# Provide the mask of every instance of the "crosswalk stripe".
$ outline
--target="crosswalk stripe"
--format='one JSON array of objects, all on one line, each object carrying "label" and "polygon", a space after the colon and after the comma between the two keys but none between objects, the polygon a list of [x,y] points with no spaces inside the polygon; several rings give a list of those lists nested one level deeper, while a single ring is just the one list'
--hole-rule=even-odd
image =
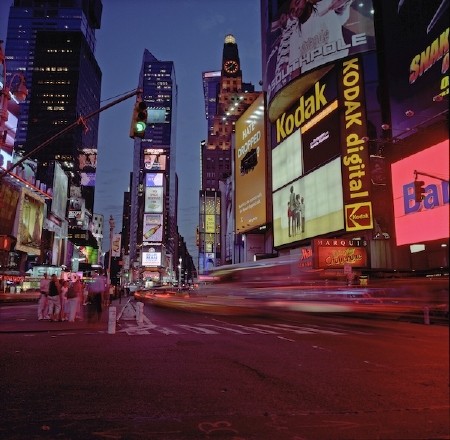
[{"label": "crosswalk stripe", "polygon": [[123,323],[117,332],[120,333],[126,333],[130,335],[136,335],[160,333],[167,335],[172,335],[179,334],[183,331],[191,332],[196,334],[213,335],[220,334],[220,332],[228,332],[245,335],[252,334],[258,334],[277,335],[283,332],[293,333],[302,335],[323,334],[334,335],[338,336],[347,334],[347,332],[326,329],[315,326],[300,326],[289,324],[271,324],[257,323],[250,325],[233,324],[219,321],[223,325],[203,323],[198,323],[195,325],[179,324],[175,324],[171,327],[160,326],[153,323],[147,317],[144,324],[139,325],[136,323]]}]

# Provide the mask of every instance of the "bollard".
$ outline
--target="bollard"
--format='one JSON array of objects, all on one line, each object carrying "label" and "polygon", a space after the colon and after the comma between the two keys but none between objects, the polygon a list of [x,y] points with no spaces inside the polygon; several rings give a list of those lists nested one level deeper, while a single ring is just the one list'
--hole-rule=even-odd
[{"label": "bollard", "polygon": [[111,334],[115,334],[116,330],[116,307],[112,306],[110,307],[109,308],[108,330],[108,333]]},{"label": "bollard", "polygon": [[144,311],[143,312],[144,305],[142,302],[138,302],[137,305],[137,322],[138,324],[142,324],[143,323]]},{"label": "bollard", "polygon": [[425,306],[424,309],[424,324],[429,326],[430,322],[429,307],[427,306]]}]

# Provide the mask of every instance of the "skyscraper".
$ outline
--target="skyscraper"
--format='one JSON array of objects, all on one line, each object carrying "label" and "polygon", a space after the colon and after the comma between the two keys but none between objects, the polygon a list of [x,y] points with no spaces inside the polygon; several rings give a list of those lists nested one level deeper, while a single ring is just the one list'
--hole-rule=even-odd
[{"label": "skyscraper", "polygon": [[[224,40],[221,70],[216,92],[215,107],[215,114],[211,115],[212,106],[205,102],[206,115],[208,120],[208,134],[206,142],[202,143],[201,158],[201,177],[199,229],[199,259],[198,268],[200,272],[211,266],[215,266],[224,262],[221,227],[221,197],[220,186],[232,173],[232,137],[235,130],[235,124],[240,115],[249,107],[258,96],[260,92],[255,92],[252,84],[243,83],[238,47],[234,35],[227,35]],[[205,101],[210,98],[211,90],[207,95],[205,89]]]},{"label": "skyscraper", "polygon": [[[53,187],[54,196],[49,210],[52,215],[44,224],[45,233],[43,239],[48,249],[43,251],[53,253],[62,247],[60,240],[68,234],[74,244],[86,244],[89,240],[88,225],[93,213],[98,133],[98,115],[86,119],[82,118],[99,109],[102,73],[95,58],[95,31],[100,28],[102,11],[102,0],[69,0],[62,2],[46,0],[14,0],[10,10],[5,51],[8,58],[8,79],[18,71],[25,75],[29,93],[26,101],[21,104],[15,143],[15,152],[18,158],[24,154],[38,160],[36,179],[47,187]],[[69,211],[69,225],[66,220],[68,190],[77,200],[75,204],[79,209]],[[56,138],[43,149],[41,145],[78,120],[79,124],[75,128]],[[84,238],[80,239],[80,233],[67,232],[69,226],[85,231]],[[69,179],[60,187],[54,178],[57,173],[64,180]],[[64,264],[62,252],[58,258],[49,259],[55,264]],[[62,172],[57,171],[56,161]],[[60,207],[54,207],[58,200]]]},{"label": "skyscraper", "polygon": [[141,99],[147,104],[147,127],[143,138],[134,138],[133,172],[131,190],[130,234],[130,261],[143,268],[143,273],[139,274],[140,279],[158,282],[168,276],[173,267],[173,257],[177,248],[177,188],[176,165],[176,139],[175,132],[176,122],[177,88],[173,61],[159,61],[147,49],[144,51],[138,86],[142,91]]}]

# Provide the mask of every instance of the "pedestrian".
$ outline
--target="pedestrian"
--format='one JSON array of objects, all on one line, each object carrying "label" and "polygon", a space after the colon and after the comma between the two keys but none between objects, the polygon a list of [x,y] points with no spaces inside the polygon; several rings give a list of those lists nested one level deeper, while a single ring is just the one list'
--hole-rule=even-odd
[{"label": "pedestrian", "polygon": [[60,290],[60,298],[61,304],[60,317],[59,321],[66,321],[67,319],[68,312],[67,308],[68,306],[67,299],[67,294],[69,287],[69,281],[67,280],[63,280],[59,282],[61,287]]},{"label": "pedestrian", "polygon": [[40,281],[40,295],[38,303],[38,320],[49,319],[48,310],[48,297],[50,280],[45,272],[43,277]]},{"label": "pedestrian", "polygon": [[82,294],[83,288],[82,284],[78,276],[76,274],[70,284],[67,292],[68,312],[68,322],[75,322],[76,316],[79,309],[79,305],[82,298]]},{"label": "pedestrian", "polygon": [[94,272],[93,277],[93,282],[90,283],[88,289],[89,293],[88,314],[88,320],[90,323],[97,322],[101,322],[102,312],[103,308],[102,307],[103,297],[107,288],[106,278],[104,276],[102,272],[98,274]]},{"label": "pedestrian", "polygon": [[48,301],[49,307],[48,311],[49,317],[51,321],[58,321],[61,307],[60,292],[60,285],[57,276],[53,274],[50,281],[49,286]]}]

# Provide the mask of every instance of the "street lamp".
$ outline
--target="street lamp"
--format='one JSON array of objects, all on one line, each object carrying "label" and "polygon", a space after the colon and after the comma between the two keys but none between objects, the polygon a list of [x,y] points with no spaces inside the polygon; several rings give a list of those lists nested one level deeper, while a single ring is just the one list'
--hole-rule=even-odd
[{"label": "street lamp", "polygon": [[182,266],[182,259],[180,256],[179,260],[178,271],[179,269],[178,282],[178,288],[180,291],[181,287],[181,282]]},{"label": "street lamp", "polygon": [[114,220],[112,215],[111,214],[109,219],[110,233],[110,245],[109,256],[108,271],[108,275],[109,285],[111,285],[111,265],[112,249],[113,235],[115,224]]},{"label": "street lamp", "polygon": [[[0,40],[0,63],[2,63],[2,73],[3,77],[2,79],[3,83],[0,98],[0,146],[5,146],[7,130],[6,129],[5,124],[8,119],[8,103],[12,95],[19,103],[25,100],[28,94],[24,75],[21,73],[15,73],[11,78],[8,86],[6,83],[6,75],[7,73],[5,56],[2,45],[4,41]],[[16,77],[19,77],[20,82],[11,95],[13,83]]]}]

